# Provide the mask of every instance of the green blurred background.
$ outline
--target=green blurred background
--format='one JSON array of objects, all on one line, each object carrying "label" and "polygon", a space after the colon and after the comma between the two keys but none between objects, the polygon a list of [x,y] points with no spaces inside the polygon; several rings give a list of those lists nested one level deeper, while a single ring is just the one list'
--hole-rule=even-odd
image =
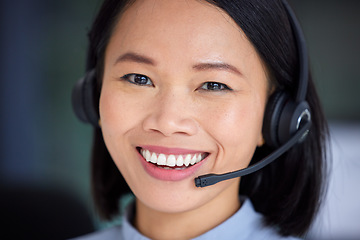
[{"label": "green blurred background", "polygon": [[[15,188],[24,186],[28,189],[56,190],[63,191],[75,198],[93,215],[89,180],[89,154],[91,146],[92,128],[78,121],[72,111],[70,98],[73,85],[84,73],[87,42],[86,34],[101,4],[101,0],[0,0],[0,95],[1,99],[0,104],[1,115],[0,122],[0,181],[5,188]],[[354,126],[357,133],[360,122],[360,1],[352,0],[292,0],[291,2],[299,18],[305,32],[311,59],[311,67],[327,117],[333,126]],[[360,146],[360,137],[355,139],[355,146]]]}]

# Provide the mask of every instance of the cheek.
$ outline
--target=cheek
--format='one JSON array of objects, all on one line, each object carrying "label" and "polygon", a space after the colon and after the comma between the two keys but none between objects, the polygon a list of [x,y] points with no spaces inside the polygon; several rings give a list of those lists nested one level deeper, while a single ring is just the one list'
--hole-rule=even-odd
[{"label": "cheek", "polygon": [[120,109],[118,109],[118,102],[117,104],[118,99],[114,98],[111,94],[107,94],[106,90],[103,90],[100,99],[99,107],[99,111],[101,123],[101,128],[103,135],[104,140],[107,147],[110,153],[113,157],[113,159],[116,159],[112,150],[116,148],[119,143],[120,138],[118,136],[123,134],[124,131],[123,126],[126,125],[125,122],[126,119],[124,119]]},{"label": "cheek", "polygon": [[131,101],[127,101],[122,94],[119,94],[110,87],[108,87],[104,84],[100,97],[99,110],[101,122],[101,128],[103,135],[104,140],[107,147],[113,159],[117,162],[121,159],[123,159],[125,154],[128,152],[128,146],[124,143],[126,143],[127,134],[134,126],[135,121],[136,123],[135,117],[139,115],[135,112],[133,112],[137,109],[131,106]]},{"label": "cheek", "polygon": [[[139,112],[135,112],[140,108],[135,108],[136,100],[134,99],[129,99],[126,94],[121,94],[113,87],[103,86],[100,98],[99,108],[101,123],[101,128],[105,144],[112,158],[125,179],[136,179],[138,169],[141,169],[140,163],[136,161],[132,161],[133,164],[128,164],[130,159],[137,159],[137,153],[134,147],[129,143],[129,139],[133,130],[136,128],[138,121],[135,117],[139,118]],[[132,167],[134,163],[136,166]]]},{"label": "cheek", "polygon": [[129,99],[125,94],[117,93],[113,88],[115,87],[108,87],[104,84],[101,94],[100,98],[99,109],[100,117],[102,125],[102,130],[104,134],[113,135],[122,135],[131,128],[133,127],[137,117],[139,116],[138,107],[136,107],[136,101],[133,99]]},{"label": "cheek", "polygon": [[118,158],[119,154],[113,149],[119,149],[119,144],[121,148],[121,138],[118,137],[122,135],[124,131],[123,127],[125,124],[125,120],[122,113],[118,106],[119,99],[114,96],[106,87],[103,87],[100,98],[99,107],[99,111],[101,123],[101,130],[103,135],[104,141],[110,154],[114,160]]},{"label": "cheek", "polygon": [[215,167],[220,167],[238,168],[247,166],[251,160],[252,156],[259,141],[262,137],[262,127],[264,106],[263,102],[255,100],[245,101],[241,104],[229,104],[220,111],[208,118],[206,122],[208,131],[216,141],[218,149],[218,158]]},{"label": "cheek", "polygon": [[254,139],[258,136],[261,131],[263,113],[263,107],[256,103],[247,103],[245,104],[229,105],[224,109],[216,114],[211,116],[211,121],[206,121],[209,123],[209,127],[213,126],[212,127],[214,135],[218,138],[220,142],[225,142],[232,145],[237,145],[243,140],[250,140]]}]

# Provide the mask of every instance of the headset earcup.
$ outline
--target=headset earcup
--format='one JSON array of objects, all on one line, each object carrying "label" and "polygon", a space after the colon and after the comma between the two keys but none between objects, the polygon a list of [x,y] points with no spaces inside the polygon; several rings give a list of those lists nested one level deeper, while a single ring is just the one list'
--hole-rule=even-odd
[{"label": "headset earcup", "polygon": [[265,111],[264,115],[263,128],[263,136],[267,145],[273,147],[278,147],[280,144],[278,137],[279,120],[280,120],[281,113],[285,104],[288,100],[289,98],[287,94],[285,92],[281,91],[276,91],[269,97],[267,105]]},{"label": "headset earcup", "polygon": [[309,109],[310,109],[308,104],[305,100],[299,103],[294,102],[293,100],[290,100],[286,102],[286,103],[279,119],[279,123],[278,134],[279,143],[282,144],[284,143],[294,135],[301,125],[302,121],[307,121],[307,122],[311,121],[311,118]]},{"label": "headset earcup", "polygon": [[73,109],[77,117],[83,122],[90,123],[95,126],[98,126],[98,121],[99,117],[97,108],[96,107],[96,98],[95,100],[96,92],[95,94],[96,88],[96,75],[95,70],[91,70],[82,78],[78,80],[73,89],[72,94],[72,103]]},{"label": "headset earcup", "polygon": [[297,103],[290,98],[289,94],[281,91],[278,91],[273,94],[269,98],[264,116],[263,129],[263,135],[266,144],[272,147],[278,147],[288,141],[298,129],[301,125],[301,121],[311,121],[310,110],[308,103],[304,101]]}]

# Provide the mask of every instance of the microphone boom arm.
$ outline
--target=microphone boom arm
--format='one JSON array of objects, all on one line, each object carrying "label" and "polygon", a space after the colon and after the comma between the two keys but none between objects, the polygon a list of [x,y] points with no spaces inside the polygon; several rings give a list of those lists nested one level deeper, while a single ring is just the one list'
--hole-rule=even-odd
[{"label": "microphone boom arm", "polygon": [[261,169],[269,164],[275,160],[305,137],[309,131],[311,125],[311,121],[308,121],[285,143],[269,155],[257,163],[243,169],[227,173],[221,174],[208,174],[200,176],[195,179],[195,183],[196,187],[204,187],[212,185],[222,181],[250,174]]}]

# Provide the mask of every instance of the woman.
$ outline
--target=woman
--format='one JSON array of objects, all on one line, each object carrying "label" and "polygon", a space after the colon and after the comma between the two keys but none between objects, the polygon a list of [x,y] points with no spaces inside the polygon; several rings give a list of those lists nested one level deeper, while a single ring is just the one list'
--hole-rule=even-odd
[{"label": "woman", "polygon": [[322,195],[324,176],[325,143],[327,128],[313,83],[310,77],[304,96],[308,115],[312,123],[308,136],[268,166],[247,176],[222,181],[212,186],[198,188],[193,184],[196,177],[210,173],[224,173],[248,167],[271,153],[287,141],[288,137],[275,143],[265,129],[272,117],[268,117],[268,112],[273,111],[269,105],[280,90],[294,99],[299,85],[300,54],[287,12],[280,0],[201,1],[191,0],[168,1],[164,0],[121,1],[105,0],[89,34],[90,42],[87,66],[88,73],[85,80],[93,91],[88,91],[91,100],[85,100],[85,110],[90,112],[89,121],[96,125],[92,157],[93,191],[95,202],[101,216],[108,221],[118,214],[118,203],[121,196],[131,191],[135,196],[134,202],[125,211],[122,225],[84,238],[87,239],[194,239],[275,239],[301,237],[305,235],[317,211]]}]

